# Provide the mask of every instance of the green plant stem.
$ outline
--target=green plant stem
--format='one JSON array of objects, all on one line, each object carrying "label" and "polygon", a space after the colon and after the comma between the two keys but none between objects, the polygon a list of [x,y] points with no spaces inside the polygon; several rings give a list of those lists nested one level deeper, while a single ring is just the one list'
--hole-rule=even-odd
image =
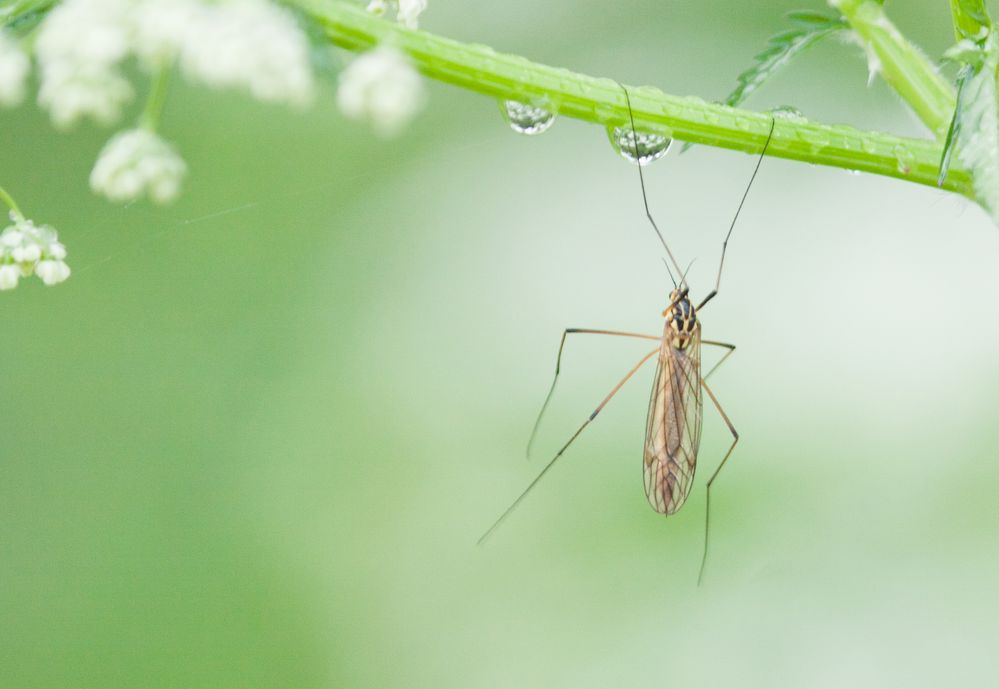
[{"label": "green plant stem", "polygon": [[[496,98],[544,103],[559,114],[608,126],[621,126],[629,121],[626,101],[619,85],[611,79],[597,78],[528,61],[522,57],[498,53],[486,46],[467,44],[422,31],[414,31],[376,17],[349,3],[329,0],[284,0],[285,4],[303,11],[320,24],[333,44],[360,52],[381,43],[390,43],[407,53],[421,72],[431,78]],[[935,187],[942,148],[936,142],[861,131],[848,126],[822,124],[801,119],[778,119],[767,155],[900,178]],[[629,88],[636,126],[682,140],[752,153],[760,153],[771,124],[771,115],[706,102],[698,98],[674,96],[649,87]],[[970,196],[972,183],[966,170],[952,168],[943,187]],[[949,109],[943,127],[949,125]]]},{"label": "green plant stem", "polygon": [[166,66],[160,66],[153,78],[150,92],[140,119],[140,126],[153,132],[157,130],[169,85],[170,69]]},{"label": "green plant stem", "polygon": [[[338,0],[281,0],[285,5],[302,11],[316,21],[334,44],[357,52],[381,43],[391,43],[405,51],[425,76],[496,98],[543,102],[562,115],[609,126],[622,126],[629,121],[624,95],[616,82],[531,62],[523,57],[498,53],[486,46],[467,44],[422,31],[414,31],[373,16],[357,6]],[[778,119],[767,154],[773,156],[899,178],[935,187],[942,148],[935,141],[907,138],[796,119]],[[759,154],[771,125],[771,115],[709,103],[695,97],[681,97],[646,87],[630,89],[635,121],[639,128],[670,135],[685,141]],[[930,128],[945,134],[955,100],[952,91],[918,51],[901,38],[891,25],[879,24],[880,6],[870,0],[838,0],[851,24],[865,40],[861,27],[869,29],[870,41],[891,74],[906,77],[891,81],[918,112],[925,112],[936,125]],[[966,169],[951,168],[943,188],[973,197],[971,178]],[[17,20],[19,12],[40,11],[54,4],[52,0],[22,0],[15,9],[0,16],[6,22]]]},{"label": "green plant stem", "polygon": [[0,199],[12,212],[16,217],[20,219],[24,217],[23,214],[11,195],[2,187],[0,187]]},{"label": "green plant stem", "polygon": [[886,81],[912,109],[936,137],[941,140],[945,137],[954,111],[956,98],[954,89],[922,52],[907,40],[902,35],[886,15],[881,4],[873,0],[829,0],[830,4],[841,12],[864,45],[874,53],[880,63],[880,71]]}]

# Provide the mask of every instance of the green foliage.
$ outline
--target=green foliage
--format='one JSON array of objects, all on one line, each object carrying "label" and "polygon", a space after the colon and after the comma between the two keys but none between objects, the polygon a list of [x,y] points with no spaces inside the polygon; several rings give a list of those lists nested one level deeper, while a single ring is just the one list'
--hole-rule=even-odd
[{"label": "green foliage", "polygon": [[958,40],[969,39],[978,41],[983,40],[991,25],[984,0],[951,0],[951,7],[955,34]]},{"label": "green foliage", "polygon": [[[980,62],[977,66],[969,64],[962,68],[963,78],[961,94],[951,127],[953,133],[944,155],[946,163],[950,147],[956,147],[958,161],[973,172],[973,187],[980,203],[990,212],[994,220],[999,221],[999,106],[997,102],[996,74],[999,63],[999,45],[994,34],[985,41]],[[942,168],[941,176],[947,171]]]},{"label": "green foliage", "polygon": [[957,79],[957,97],[955,111],[946,135],[938,173],[938,186],[942,186],[946,179],[954,149],[955,144],[959,136],[962,125],[962,116],[966,86],[971,77],[975,72],[975,67],[966,63],[959,72]]},{"label": "green foliage", "polygon": [[[846,23],[841,19],[810,11],[790,12],[787,16],[797,27],[771,37],[765,49],[754,57],[755,63],[737,77],[738,85],[723,101],[726,105],[734,107],[740,104],[772,75],[796,56],[825,36],[847,27]],[[687,152],[693,144],[685,141],[680,153]]]},{"label": "green foliage", "polygon": [[982,45],[975,41],[970,39],[963,39],[946,51],[943,56],[944,62],[951,62],[971,66],[978,69],[985,59],[985,53]]},{"label": "green foliage", "polygon": [[878,74],[909,106],[935,137],[942,140],[952,119],[955,106],[956,94],[952,83],[940,73],[937,67],[918,46],[908,40],[886,14],[881,4],[872,0],[827,0],[838,10],[849,24],[857,41],[864,47],[869,63],[876,61]]},{"label": "green foliage", "polygon": [[39,22],[46,12],[57,0],[11,0],[13,1],[0,3],[0,26],[12,29],[29,29]]},{"label": "green foliage", "polygon": [[766,48],[754,57],[755,63],[737,77],[738,85],[725,99],[725,104],[733,107],[741,103],[767,79],[796,56],[824,37],[847,28],[846,22],[841,19],[814,12],[801,11],[791,13],[787,15],[795,27],[773,36],[768,41]]},{"label": "green foliage", "polygon": [[[971,104],[967,98],[968,85],[982,70],[989,58],[989,50],[986,44],[991,28],[991,22],[983,0],[951,0],[953,23],[958,42],[943,54],[944,61],[956,62],[961,65],[957,78],[957,95],[955,108],[945,140],[938,176],[938,185],[942,185],[946,177],[954,150],[960,137],[966,111],[971,110],[982,115],[985,103]],[[982,96],[981,85],[975,83],[976,97]],[[995,204],[989,203],[990,210],[995,214]],[[995,151],[991,157],[995,158],[999,153]],[[990,71],[996,73],[994,65]]]}]

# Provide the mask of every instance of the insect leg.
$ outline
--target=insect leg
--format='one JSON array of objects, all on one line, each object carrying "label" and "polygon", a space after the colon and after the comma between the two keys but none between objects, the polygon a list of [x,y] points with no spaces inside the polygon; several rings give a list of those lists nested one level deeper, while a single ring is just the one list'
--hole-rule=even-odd
[{"label": "insect leg", "polygon": [[530,457],[532,447],[543,416],[553,395],[560,371],[561,359],[567,335],[572,334],[593,334],[619,336],[655,340],[660,340],[661,336],[648,335],[636,333],[596,329],[569,328],[563,331],[558,352],[555,374],[549,390],[531,432],[526,450],[526,456]]},{"label": "insect leg", "polygon": [[[638,136],[635,125],[634,116],[631,104],[629,91],[623,84],[617,82],[624,93],[629,115],[633,146],[633,150],[639,173],[641,191],[646,215],[648,219],[665,250],[672,266],[676,269],[677,274],[681,274],[679,265],[654,219],[651,213],[648,202],[644,181],[644,176],[638,148]],[[682,280],[679,286],[683,286]]]},{"label": "insect leg", "polygon": [[701,344],[721,347],[728,350],[722,357],[708,372],[703,378],[706,379],[717,369],[721,366],[730,355],[735,351],[736,347],[735,345],[716,341],[705,340],[701,340]]},{"label": "insect leg", "polygon": [[614,387],[584,422],[529,485],[510,505],[483,534],[477,541],[479,545],[483,544],[488,538],[514,510],[563,454],[566,450],[623,386],[644,364],[661,350],[657,347],[642,358]]},{"label": "insect leg", "polygon": [[708,480],[706,488],[706,502],[704,547],[698,579],[699,586],[704,575],[708,550],[709,520],[710,516],[710,497],[712,485],[729,458],[739,439],[738,433],[718,401],[714,394],[702,377],[701,384],[722,417],[733,437],[733,441],[719,465]]},{"label": "insect leg", "polygon": [[741,199],[731,223],[723,243],[718,272],[714,289],[706,296],[696,308],[699,310],[719,293],[721,279],[727,247],[731,235],[747,197],[754,180],[758,172],[765,154],[772,138],[776,121],[771,117],[771,126],[762,150],[748,184]]}]

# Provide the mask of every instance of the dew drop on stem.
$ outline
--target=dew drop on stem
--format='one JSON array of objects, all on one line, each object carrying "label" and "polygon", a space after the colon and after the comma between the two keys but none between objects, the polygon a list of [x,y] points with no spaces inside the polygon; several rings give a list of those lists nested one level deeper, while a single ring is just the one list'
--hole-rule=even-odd
[{"label": "dew drop on stem", "polygon": [[555,113],[540,107],[513,100],[505,100],[500,103],[501,111],[509,125],[515,132],[526,135],[536,135],[544,132],[552,125],[555,119]]},{"label": "dew drop on stem", "polygon": [[608,136],[613,147],[623,158],[632,163],[644,166],[665,156],[672,144],[672,138],[664,135],[643,131],[635,131],[629,126],[608,127]]},{"label": "dew drop on stem", "polygon": [[782,105],[770,110],[770,114],[776,119],[795,120],[804,120],[805,118],[801,111],[789,105]]}]

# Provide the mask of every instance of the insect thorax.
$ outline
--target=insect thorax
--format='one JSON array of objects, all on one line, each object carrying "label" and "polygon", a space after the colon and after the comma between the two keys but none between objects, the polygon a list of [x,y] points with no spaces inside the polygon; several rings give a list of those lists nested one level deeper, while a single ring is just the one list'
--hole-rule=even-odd
[{"label": "insect thorax", "polygon": [[677,298],[681,295],[675,289],[670,295],[669,301],[671,305],[664,313],[666,320],[666,327],[671,335],[671,344],[674,348],[682,350],[687,347],[697,326],[697,320],[695,310],[688,297]]}]

